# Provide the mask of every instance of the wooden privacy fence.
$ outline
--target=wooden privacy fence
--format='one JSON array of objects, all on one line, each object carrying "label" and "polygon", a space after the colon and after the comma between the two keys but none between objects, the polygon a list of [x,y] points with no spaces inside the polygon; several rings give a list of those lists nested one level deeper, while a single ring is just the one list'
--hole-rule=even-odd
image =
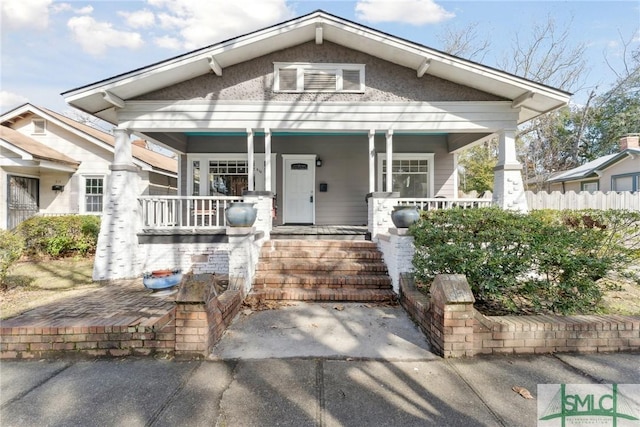
[{"label": "wooden privacy fence", "polygon": [[537,192],[527,191],[525,194],[529,209],[553,209],[558,210],[603,209],[601,210],[614,209],[640,210],[640,192],[610,192],[606,193],[600,192],[570,192],[562,193],[557,191],[549,193],[545,192]]}]

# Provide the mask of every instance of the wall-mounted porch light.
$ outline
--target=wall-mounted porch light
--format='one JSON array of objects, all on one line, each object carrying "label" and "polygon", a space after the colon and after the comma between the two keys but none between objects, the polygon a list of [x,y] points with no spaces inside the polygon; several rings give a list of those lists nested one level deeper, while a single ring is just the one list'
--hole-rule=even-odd
[{"label": "wall-mounted porch light", "polygon": [[321,167],[322,165],[322,160],[319,158],[317,158],[316,161],[316,165],[317,167]]}]

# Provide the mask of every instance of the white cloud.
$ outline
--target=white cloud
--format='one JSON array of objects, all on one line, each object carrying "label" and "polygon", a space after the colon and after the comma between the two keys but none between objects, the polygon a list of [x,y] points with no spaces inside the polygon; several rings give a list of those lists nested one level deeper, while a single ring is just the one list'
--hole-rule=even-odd
[{"label": "white cloud", "polygon": [[86,15],[91,14],[94,10],[93,6],[89,5],[76,9],[75,9],[68,3],[53,3],[50,8],[53,13],[59,13],[63,12],[72,11],[77,14]]},{"label": "white cloud", "polygon": [[172,31],[172,36],[179,35],[182,47],[188,49],[195,49],[277,23],[292,17],[294,13],[287,4],[286,0],[262,0],[258,3],[254,0],[214,0],[204,1],[182,0],[148,0],[149,5],[158,9],[157,17],[162,29]]},{"label": "white cloud", "polygon": [[172,50],[177,50],[181,49],[182,45],[180,40],[174,37],[168,36],[161,36],[163,37],[158,37],[154,39],[154,43],[159,47]]},{"label": "white cloud", "polygon": [[376,23],[383,22],[394,22],[405,23],[413,25],[418,25],[438,23],[453,18],[455,14],[446,10],[433,0],[358,0],[356,7],[356,17],[365,21]]},{"label": "white cloud", "polygon": [[30,28],[32,29],[43,30],[47,28],[49,23],[49,10],[52,0],[3,0],[0,2],[1,12],[1,23],[9,28],[14,29]]},{"label": "white cloud", "polygon": [[69,3],[55,3],[51,5],[51,11],[54,13],[58,13],[66,11],[70,11],[74,9],[72,7]]},{"label": "white cloud", "polygon": [[0,109],[4,111],[18,106],[28,102],[28,100],[26,97],[10,92],[2,90],[0,93]]},{"label": "white cloud", "polygon": [[122,47],[132,49],[140,48],[144,43],[140,34],[135,32],[120,31],[113,28],[111,23],[105,22],[98,22],[92,17],[84,16],[70,18],[66,26],[72,31],[73,37],[81,46],[84,51],[94,55],[100,55],[105,53],[108,47]]},{"label": "white cloud", "polygon": [[122,11],[117,13],[124,17],[128,26],[134,28],[148,28],[152,27],[155,23],[155,18],[154,13],[147,9],[131,12],[126,12]]},{"label": "white cloud", "polygon": [[94,9],[93,8],[90,4],[86,6],[78,9],[74,9],[74,12],[78,14],[85,15],[87,15],[92,13]]}]

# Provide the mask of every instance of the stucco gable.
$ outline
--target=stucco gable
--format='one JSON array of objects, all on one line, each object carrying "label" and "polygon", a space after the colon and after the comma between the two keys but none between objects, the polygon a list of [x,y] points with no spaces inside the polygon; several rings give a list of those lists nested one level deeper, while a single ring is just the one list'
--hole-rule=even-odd
[{"label": "stucco gable", "polygon": [[[485,101],[497,101],[505,99],[488,93],[426,74],[419,79],[416,75],[415,70],[392,63],[370,55],[329,42],[318,45],[313,42],[308,42],[303,44],[256,58],[225,69],[222,75],[208,74],[138,97],[139,100],[195,100],[280,101],[393,102]],[[366,89],[364,93],[276,93],[272,90],[274,75],[274,62],[299,62],[365,64],[365,76]]]}]

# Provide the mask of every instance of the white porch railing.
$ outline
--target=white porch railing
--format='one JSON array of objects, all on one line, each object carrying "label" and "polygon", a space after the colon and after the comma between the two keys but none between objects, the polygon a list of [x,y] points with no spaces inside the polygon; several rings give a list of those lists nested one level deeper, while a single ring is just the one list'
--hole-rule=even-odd
[{"label": "white porch railing", "polygon": [[471,198],[457,199],[435,198],[398,198],[394,200],[397,205],[411,205],[418,206],[420,210],[450,209],[455,208],[465,208],[490,207],[492,204],[492,200],[485,198]]},{"label": "white porch railing", "polygon": [[221,229],[227,225],[224,213],[230,203],[244,200],[239,196],[218,196],[214,197],[202,196],[143,196],[138,199],[141,204],[143,229],[169,229],[173,230],[198,228]]}]

